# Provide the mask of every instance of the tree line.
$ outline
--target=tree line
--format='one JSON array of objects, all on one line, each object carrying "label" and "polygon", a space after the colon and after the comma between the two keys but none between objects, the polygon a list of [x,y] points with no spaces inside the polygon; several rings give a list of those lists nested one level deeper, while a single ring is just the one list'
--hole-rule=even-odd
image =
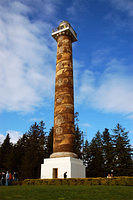
[{"label": "tree line", "polygon": [[[111,133],[106,127],[102,134],[98,131],[90,143],[88,140],[84,140],[84,136],[83,131],[80,130],[78,120],[78,112],[75,115],[75,130],[74,134],[75,136],[74,147],[74,151],[83,162],[86,167],[86,177],[105,177],[108,173],[112,173],[116,176],[133,176],[133,168],[132,151],[129,139],[128,138],[128,132],[118,123]],[[16,144],[11,144],[9,133],[3,142],[0,146],[0,171],[4,170],[15,171],[19,174],[19,178],[23,179],[28,178],[40,178],[40,171],[44,158],[48,158],[53,152],[53,126],[47,135],[46,130],[45,123],[42,121],[38,123],[35,122],[25,134],[18,140]]]}]

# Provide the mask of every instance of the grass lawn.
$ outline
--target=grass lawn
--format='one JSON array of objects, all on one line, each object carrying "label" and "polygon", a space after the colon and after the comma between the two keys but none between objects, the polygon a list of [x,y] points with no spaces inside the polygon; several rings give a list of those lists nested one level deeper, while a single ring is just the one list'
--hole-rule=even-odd
[{"label": "grass lawn", "polygon": [[129,186],[62,186],[54,186],[50,185],[46,186],[47,185],[37,185],[33,186],[29,185],[30,186],[26,185],[27,186],[7,186],[9,187],[4,186],[0,186],[0,200],[129,200],[133,199],[133,187]]}]

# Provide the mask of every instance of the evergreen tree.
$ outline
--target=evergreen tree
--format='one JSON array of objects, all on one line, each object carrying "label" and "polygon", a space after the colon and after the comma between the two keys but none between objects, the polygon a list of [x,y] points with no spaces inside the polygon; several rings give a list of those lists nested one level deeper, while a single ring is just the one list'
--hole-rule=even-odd
[{"label": "evergreen tree", "polygon": [[1,168],[5,170],[12,170],[13,166],[12,160],[13,158],[13,145],[10,141],[10,137],[8,133],[7,135],[2,145],[1,144],[1,148],[0,155],[1,153],[0,158]]},{"label": "evergreen tree", "polygon": [[86,168],[86,177],[90,176],[89,175],[89,169],[88,168],[90,160],[90,146],[88,140],[86,140],[83,148],[83,162]]},{"label": "evergreen tree", "polygon": [[78,115],[79,115],[77,111],[75,114],[75,118],[74,116],[75,120],[74,119],[75,124],[74,122],[75,129],[74,134],[75,138],[73,147],[74,149],[74,153],[78,155],[78,158],[82,158],[82,154],[83,142],[83,131],[81,131],[78,124],[79,120],[78,119]]},{"label": "evergreen tree", "polygon": [[24,171],[22,167],[22,165],[23,159],[26,153],[26,147],[28,139],[28,135],[25,133],[17,142],[14,146],[14,160],[13,158],[14,166],[14,171],[18,172],[19,176],[19,178],[22,178],[23,180],[23,171]]},{"label": "evergreen tree", "polygon": [[0,173],[2,169],[2,156],[1,149],[1,145],[0,148]]},{"label": "evergreen tree", "polygon": [[[16,149],[19,149],[20,147],[20,150],[17,156],[18,162],[18,168],[21,173],[21,177],[24,178],[39,178],[40,176],[40,168],[44,158],[46,157],[46,138],[45,134],[46,134],[44,130],[45,130],[45,125],[42,120],[38,125],[36,122],[32,125],[27,133],[23,135],[23,136],[18,142],[16,145]],[[20,154],[20,160],[18,157]]]},{"label": "evergreen tree", "polygon": [[114,160],[115,158],[115,167],[114,171],[116,175],[120,176],[133,175],[133,168],[131,156],[131,147],[129,143],[128,134],[127,130],[126,132],[124,127],[123,129],[122,126],[119,124],[117,124],[116,128],[113,129],[114,137],[114,141],[115,155]]},{"label": "evergreen tree", "polygon": [[54,128],[52,127],[49,132],[49,135],[47,137],[47,143],[46,147],[47,151],[47,157],[51,157],[50,156],[53,152],[53,134]]},{"label": "evergreen tree", "polygon": [[102,141],[100,132],[98,131],[96,135],[92,140],[90,144],[89,158],[88,167],[88,176],[93,177],[103,177],[104,175],[104,161],[103,156],[102,145]]},{"label": "evergreen tree", "polygon": [[114,171],[114,154],[113,141],[110,134],[108,129],[106,127],[102,135],[103,150],[104,166],[104,172],[106,177],[107,175],[107,174],[112,172],[113,169]]}]

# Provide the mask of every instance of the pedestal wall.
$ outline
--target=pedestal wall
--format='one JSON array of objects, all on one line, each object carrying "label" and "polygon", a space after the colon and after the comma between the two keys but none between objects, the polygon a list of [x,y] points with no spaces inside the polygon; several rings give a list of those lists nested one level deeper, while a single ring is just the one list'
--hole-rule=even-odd
[{"label": "pedestal wall", "polygon": [[62,157],[60,158],[52,158],[44,159],[44,164],[41,165],[41,179],[49,179],[53,178],[53,169],[58,169],[58,178],[64,178],[64,173],[67,172],[67,178],[85,178],[85,166],[83,165],[83,161],[75,158],[69,157]]}]

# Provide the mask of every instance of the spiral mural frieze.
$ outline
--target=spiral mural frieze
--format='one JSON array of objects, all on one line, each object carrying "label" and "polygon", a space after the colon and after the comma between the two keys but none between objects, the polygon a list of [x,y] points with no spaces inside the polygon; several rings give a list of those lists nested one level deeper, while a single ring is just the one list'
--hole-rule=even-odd
[{"label": "spiral mural frieze", "polygon": [[62,35],[58,37],[57,42],[57,52],[56,71],[55,92],[55,97],[54,118],[54,137],[53,148],[53,152],[62,152],[60,151],[67,152],[73,152],[74,126],[74,110],[73,79],[73,73],[72,52],[72,41],[70,36]]}]

